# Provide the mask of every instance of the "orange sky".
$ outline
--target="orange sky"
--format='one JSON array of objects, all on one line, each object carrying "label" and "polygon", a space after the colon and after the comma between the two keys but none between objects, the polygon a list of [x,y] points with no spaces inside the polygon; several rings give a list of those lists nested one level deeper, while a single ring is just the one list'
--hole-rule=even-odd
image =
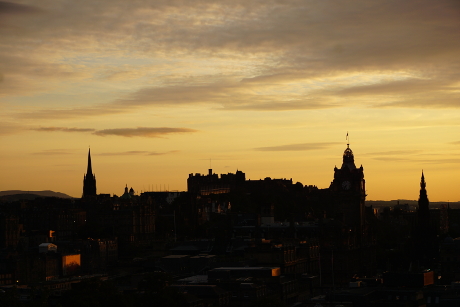
[{"label": "orange sky", "polygon": [[340,166],[348,131],[357,166],[364,165],[368,200],[417,199],[421,170],[425,172],[429,198],[433,201],[460,201],[460,192],[456,180],[460,163],[460,3],[456,1],[409,0],[405,1],[311,1],[305,0],[269,1],[121,1],[22,0],[18,1],[0,1],[0,142],[0,190],[53,190],[81,197],[87,150],[91,146],[98,193],[121,194],[126,183],[138,192],[154,189],[185,190],[188,173],[206,173],[209,166],[218,174],[242,170],[248,179],[285,178],[322,188],[328,187],[333,178],[333,167]]}]

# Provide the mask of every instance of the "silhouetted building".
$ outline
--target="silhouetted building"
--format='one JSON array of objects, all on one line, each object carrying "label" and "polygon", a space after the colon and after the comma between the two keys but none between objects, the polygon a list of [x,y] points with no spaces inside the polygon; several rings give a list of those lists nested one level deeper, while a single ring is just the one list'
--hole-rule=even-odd
[{"label": "silhouetted building", "polygon": [[21,231],[22,233],[22,226],[19,222],[19,218],[15,214],[11,214],[4,212],[0,212],[0,249],[9,249],[14,250],[17,246],[19,242]]},{"label": "silhouetted building", "polygon": [[287,275],[294,278],[299,278],[303,273],[318,274],[318,248],[316,240],[307,241],[293,240],[292,239],[285,242],[272,242],[267,240],[246,249],[247,257],[255,261],[258,265],[270,267],[279,267],[282,275]]},{"label": "silhouetted building", "polygon": [[443,204],[442,206],[441,204],[440,215],[440,219],[439,217],[440,225],[440,233],[443,234],[447,234],[449,230],[449,214],[448,216],[449,209],[449,205],[447,204]]},{"label": "silhouetted building", "polygon": [[84,174],[83,187],[83,197],[93,197],[97,195],[96,192],[96,178],[94,174],[92,172],[90,149],[89,148],[88,155],[88,159],[87,172],[85,176]]},{"label": "silhouetted building", "polygon": [[375,271],[376,250],[372,233],[369,229],[366,217],[365,197],[366,197],[363,166],[356,168],[353,153],[348,144],[343,154],[343,162],[341,168],[334,167],[334,178],[328,190],[309,189],[309,195],[314,195],[309,199],[314,201],[313,205],[318,209],[323,209],[324,214],[320,220],[320,262],[321,270],[320,279],[322,284],[334,287],[338,285],[345,285],[354,274],[368,275]]},{"label": "silhouetted building", "polygon": [[235,174],[231,173],[225,174],[221,174],[220,179],[217,174],[213,174],[211,169],[209,169],[208,175],[202,175],[199,173],[193,174],[189,174],[189,177],[187,181],[188,191],[193,194],[197,194],[203,196],[213,194],[219,194],[228,193],[233,190],[239,186],[244,185],[245,181],[245,173],[237,170]]},{"label": "silhouetted building", "polygon": [[423,170],[422,172],[420,186],[420,193],[418,201],[418,220],[420,227],[430,227],[430,219],[429,202],[426,189],[426,185]]},{"label": "silhouetted building", "polygon": [[414,239],[413,260],[415,267],[426,268],[432,268],[434,264],[435,258],[437,258],[439,253],[436,227],[430,217],[429,203],[426,188],[424,173],[422,172],[420,187],[420,193],[418,202],[417,223],[414,235]]},{"label": "silhouetted building", "polygon": [[[86,223],[86,212],[81,208],[72,199],[46,198],[39,198],[28,203],[23,203],[20,212],[20,218],[27,237],[29,237],[30,244],[34,245],[46,242],[51,242],[55,240],[70,240],[74,239],[78,229]],[[32,242],[32,237],[41,236],[36,242]]]},{"label": "silhouetted building", "polygon": [[441,277],[441,284],[448,284],[454,281],[460,281],[460,238],[453,239],[449,236],[443,240],[440,245],[439,266],[439,274]]},{"label": "silhouetted building", "polygon": [[218,287],[214,285],[173,285],[172,288],[182,293],[187,294],[191,294],[196,297],[204,301],[204,306],[227,306],[229,305],[231,293]]},{"label": "silhouetted building", "polygon": [[331,184],[329,189],[331,190],[333,207],[333,215],[332,217],[339,220],[346,225],[355,228],[360,233],[365,225],[365,198],[366,196],[364,174],[362,164],[359,169],[355,166],[353,153],[348,144],[343,156],[343,163],[339,170],[336,166],[334,169],[334,179]]},{"label": "silhouetted building", "polygon": [[125,186],[125,192],[121,197],[103,198],[98,198],[88,202],[92,205],[87,208],[87,224],[95,238],[112,238],[117,237],[118,241],[118,246],[120,254],[131,253],[134,246],[141,246],[147,244],[152,240],[155,229],[155,214],[152,202],[146,197],[137,196],[132,193]]}]

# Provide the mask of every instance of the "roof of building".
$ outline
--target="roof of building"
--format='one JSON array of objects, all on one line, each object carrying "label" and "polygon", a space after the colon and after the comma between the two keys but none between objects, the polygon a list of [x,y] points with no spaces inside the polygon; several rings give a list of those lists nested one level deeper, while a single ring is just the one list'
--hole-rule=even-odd
[{"label": "roof of building", "polygon": [[349,147],[349,144],[347,144],[347,147],[344,152],[343,156],[343,160],[342,169],[346,167],[350,170],[352,170],[356,169],[356,166],[354,162],[354,156],[352,151]]}]

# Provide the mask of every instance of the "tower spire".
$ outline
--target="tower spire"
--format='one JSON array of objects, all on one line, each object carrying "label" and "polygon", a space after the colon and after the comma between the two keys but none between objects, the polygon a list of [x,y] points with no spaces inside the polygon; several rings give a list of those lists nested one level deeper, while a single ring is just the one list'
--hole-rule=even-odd
[{"label": "tower spire", "polygon": [[91,156],[90,152],[90,148],[89,147],[88,156],[87,172],[87,176],[89,174],[92,174]]},{"label": "tower spire", "polygon": [[425,198],[427,198],[426,184],[424,176],[423,169],[422,172],[420,186],[420,199]]},{"label": "tower spire", "polygon": [[91,159],[90,149],[89,149],[88,153],[88,157],[87,172],[85,176],[84,174],[83,185],[83,197],[94,197],[97,195],[96,192],[96,180],[95,176],[92,172],[92,168]]},{"label": "tower spire", "polygon": [[421,225],[423,225],[427,226],[429,223],[430,216],[429,209],[429,201],[427,196],[426,185],[423,170],[422,171],[420,186],[420,191],[418,203],[419,208],[418,209],[419,221]]}]

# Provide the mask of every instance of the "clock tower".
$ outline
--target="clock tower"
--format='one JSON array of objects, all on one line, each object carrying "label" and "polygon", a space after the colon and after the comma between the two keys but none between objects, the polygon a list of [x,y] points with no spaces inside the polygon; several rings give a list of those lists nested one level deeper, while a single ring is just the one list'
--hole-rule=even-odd
[{"label": "clock tower", "polygon": [[353,153],[348,144],[343,154],[343,162],[340,169],[336,167],[334,169],[334,179],[331,183],[330,187],[331,197],[332,217],[338,219],[349,227],[362,230],[365,223],[365,199],[366,195],[365,190],[365,185],[364,174],[362,164],[358,169],[355,165]]}]

